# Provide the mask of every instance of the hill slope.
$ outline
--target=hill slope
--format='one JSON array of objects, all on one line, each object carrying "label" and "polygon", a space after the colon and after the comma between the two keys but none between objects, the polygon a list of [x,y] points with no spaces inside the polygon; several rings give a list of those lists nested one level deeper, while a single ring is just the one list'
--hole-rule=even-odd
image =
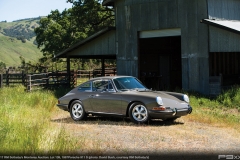
[{"label": "hill slope", "polygon": [[25,58],[26,62],[30,61],[35,62],[38,58],[42,57],[42,54],[35,44],[34,45],[35,37],[34,28],[38,26],[38,23],[40,19],[40,17],[38,18],[20,20],[13,22],[0,22],[0,61],[5,63],[8,67],[11,66],[19,66],[21,65],[21,61],[19,57],[21,56]]}]

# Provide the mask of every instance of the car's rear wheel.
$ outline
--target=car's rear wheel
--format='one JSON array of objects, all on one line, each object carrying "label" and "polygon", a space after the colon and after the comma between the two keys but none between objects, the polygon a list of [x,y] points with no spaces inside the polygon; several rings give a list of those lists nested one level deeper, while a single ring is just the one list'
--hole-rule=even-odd
[{"label": "car's rear wheel", "polygon": [[83,120],[86,116],[86,115],[82,102],[78,100],[76,100],[72,102],[70,106],[70,114],[72,118],[74,121],[78,121]]},{"label": "car's rear wheel", "polygon": [[144,104],[139,102],[136,102],[132,104],[129,109],[129,116],[132,122],[139,124],[142,124],[147,122],[149,118],[148,110],[147,109],[145,105]]}]

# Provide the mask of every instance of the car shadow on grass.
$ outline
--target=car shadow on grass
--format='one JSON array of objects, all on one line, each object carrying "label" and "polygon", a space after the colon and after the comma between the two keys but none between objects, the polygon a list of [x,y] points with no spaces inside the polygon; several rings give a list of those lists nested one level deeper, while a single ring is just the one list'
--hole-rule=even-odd
[{"label": "car shadow on grass", "polygon": [[52,119],[51,122],[58,123],[62,123],[77,124],[82,125],[80,124],[98,125],[112,125],[129,126],[165,126],[178,125],[182,125],[185,123],[179,119],[175,120],[176,121],[164,120],[157,120],[159,119],[150,120],[145,124],[136,124],[132,122],[131,121],[129,118],[117,117],[107,117],[93,116],[89,116],[85,119],[80,121],[73,121],[71,117],[55,119]]}]

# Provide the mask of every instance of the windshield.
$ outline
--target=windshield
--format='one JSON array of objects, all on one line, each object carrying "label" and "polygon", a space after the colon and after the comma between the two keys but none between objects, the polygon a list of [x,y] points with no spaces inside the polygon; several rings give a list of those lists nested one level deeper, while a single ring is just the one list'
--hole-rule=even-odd
[{"label": "windshield", "polygon": [[117,78],[113,80],[117,89],[122,91],[129,90],[134,90],[132,89],[141,90],[148,90],[140,81],[133,77],[124,77],[120,78]]}]

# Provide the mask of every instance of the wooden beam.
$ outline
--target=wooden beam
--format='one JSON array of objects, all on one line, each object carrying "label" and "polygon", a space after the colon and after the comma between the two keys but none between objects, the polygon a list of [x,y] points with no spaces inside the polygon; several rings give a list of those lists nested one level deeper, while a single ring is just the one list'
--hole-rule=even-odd
[{"label": "wooden beam", "polygon": [[68,78],[68,82],[69,88],[71,84],[70,83],[71,79],[71,75],[70,64],[70,57],[68,55],[67,60],[67,70]]},{"label": "wooden beam", "polygon": [[105,59],[103,57],[101,60],[101,66],[102,64],[101,70],[102,68],[102,72],[101,76],[105,76]]}]

